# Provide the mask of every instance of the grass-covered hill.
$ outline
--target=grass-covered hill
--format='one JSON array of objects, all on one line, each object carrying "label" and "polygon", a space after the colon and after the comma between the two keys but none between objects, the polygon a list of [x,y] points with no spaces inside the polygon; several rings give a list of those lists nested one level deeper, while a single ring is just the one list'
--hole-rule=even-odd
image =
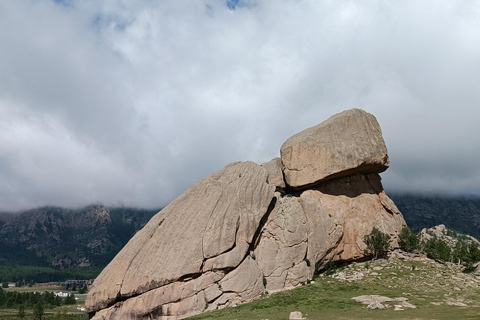
[{"label": "grass-covered hill", "polygon": [[[279,320],[288,319],[291,311],[300,311],[307,320],[322,319],[476,319],[480,318],[480,279],[472,274],[463,273],[461,268],[453,264],[443,264],[419,255],[392,254],[388,259],[355,263],[322,274],[309,283],[289,291],[267,294],[249,303],[232,308],[227,308],[188,318],[194,320],[241,320],[260,319]],[[365,305],[357,302],[352,298],[365,295],[377,295],[392,298],[401,298],[396,301],[382,303],[384,309],[370,309]],[[401,300],[407,300],[405,304]]]}]

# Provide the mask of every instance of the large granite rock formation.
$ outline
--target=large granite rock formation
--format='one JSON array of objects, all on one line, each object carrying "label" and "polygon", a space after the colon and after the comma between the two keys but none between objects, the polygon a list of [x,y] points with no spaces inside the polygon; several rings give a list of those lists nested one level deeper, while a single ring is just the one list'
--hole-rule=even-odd
[{"label": "large granite rock formation", "polygon": [[362,238],[375,227],[391,235],[392,246],[397,246],[396,237],[405,223],[394,203],[386,196],[377,173],[388,168],[388,158],[379,126],[373,116],[361,110],[353,109],[336,115],[325,122],[292,137],[282,147],[282,160],[277,158],[260,166],[251,162],[236,162],[196,183],[155,216],[142,230],[138,232],[96,279],[86,299],[86,308],[94,320],[121,319],[180,319],[203,312],[247,302],[267,291],[272,292],[295,287],[311,278],[316,268],[321,268],[329,261],[363,259],[365,246]]}]

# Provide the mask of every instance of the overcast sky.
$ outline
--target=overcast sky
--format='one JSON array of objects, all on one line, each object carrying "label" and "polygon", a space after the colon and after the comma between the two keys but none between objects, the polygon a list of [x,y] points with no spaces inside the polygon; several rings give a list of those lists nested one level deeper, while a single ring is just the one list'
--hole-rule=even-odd
[{"label": "overcast sky", "polygon": [[410,1],[202,0],[117,0],[113,1],[81,0],[6,0],[0,2],[0,210],[18,210],[42,205],[79,206],[93,203],[145,207],[162,207],[198,180],[234,161],[249,160],[261,163],[279,155],[280,146],[288,137],[343,110],[358,107],[374,114],[380,122],[392,165],[382,176],[386,192],[418,192],[480,194],[480,1]]}]

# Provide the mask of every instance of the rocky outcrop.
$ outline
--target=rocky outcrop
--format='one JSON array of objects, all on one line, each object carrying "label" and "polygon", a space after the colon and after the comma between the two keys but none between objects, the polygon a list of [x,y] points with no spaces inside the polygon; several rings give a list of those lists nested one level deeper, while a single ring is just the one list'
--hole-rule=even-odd
[{"label": "rocky outcrop", "polygon": [[[276,158],[260,166],[251,162],[236,162],[196,183],[150,220],[144,228],[138,232],[96,279],[87,297],[86,307],[92,319],[179,319],[203,312],[240,304],[252,300],[266,291],[272,292],[292,288],[311,279],[316,269],[321,268],[329,261],[363,259],[365,246],[362,239],[375,227],[391,236],[392,247],[396,247],[396,237],[405,222],[395,205],[385,194],[378,173],[388,167],[388,158],[379,127],[374,117],[357,108],[335,116],[323,123],[291,138],[282,147],[282,159]],[[301,191],[292,187],[302,187]]]},{"label": "rocky outcrop", "polygon": [[276,186],[277,187],[281,188],[285,188],[286,187],[283,175],[282,168],[282,163],[280,158],[276,157],[269,161],[262,164],[261,166],[265,168],[267,170],[268,174],[267,182]]},{"label": "rocky outcrop", "polygon": [[330,179],[360,173],[379,173],[385,171],[389,165],[387,151],[378,122],[374,116],[360,109],[351,109],[335,115],[323,122],[294,135],[283,144],[280,151],[286,183],[292,188],[301,188]]}]

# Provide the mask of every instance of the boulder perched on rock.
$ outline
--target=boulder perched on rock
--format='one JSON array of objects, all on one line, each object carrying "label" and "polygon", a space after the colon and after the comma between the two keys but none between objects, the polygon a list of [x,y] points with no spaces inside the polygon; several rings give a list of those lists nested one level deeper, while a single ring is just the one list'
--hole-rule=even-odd
[{"label": "boulder perched on rock", "polygon": [[[196,183],[151,219],[149,223],[134,236],[97,278],[87,296],[86,307],[93,320],[122,319],[154,319],[169,320],[180,319],[203,312],[241,304],[260,296],[266,290],[270,292],[293,288],[311,279],[316,269],[325,266],[328,261],[348,261],[364,258],[364,238],[374,227],[391,236],[391,246],[396,247],[398,234],[405,223],[394,203],[386,196],[377,172],[385,170],[388,165],[388,158],[379,127],[374,117],[361,110],[354,109],[335,116],[323,123],[289,139],[282,148],[283,171],[279,157],[260,166],[251,162],[236,162]],[[284,175],[290,177],[285,186]],[[292,186],[303,187],[296,190]]]},{"label": "boulder perched on rock", "polygon": [[352,109],[340,113],[317,125],[292,136],[283,144],[280,151],[286,183],[292,188],[302,188],[330,179],[360,173],[379,173],[385,171],[389,165],[387,151],[378,122],[374,116],[360,109]]}]

